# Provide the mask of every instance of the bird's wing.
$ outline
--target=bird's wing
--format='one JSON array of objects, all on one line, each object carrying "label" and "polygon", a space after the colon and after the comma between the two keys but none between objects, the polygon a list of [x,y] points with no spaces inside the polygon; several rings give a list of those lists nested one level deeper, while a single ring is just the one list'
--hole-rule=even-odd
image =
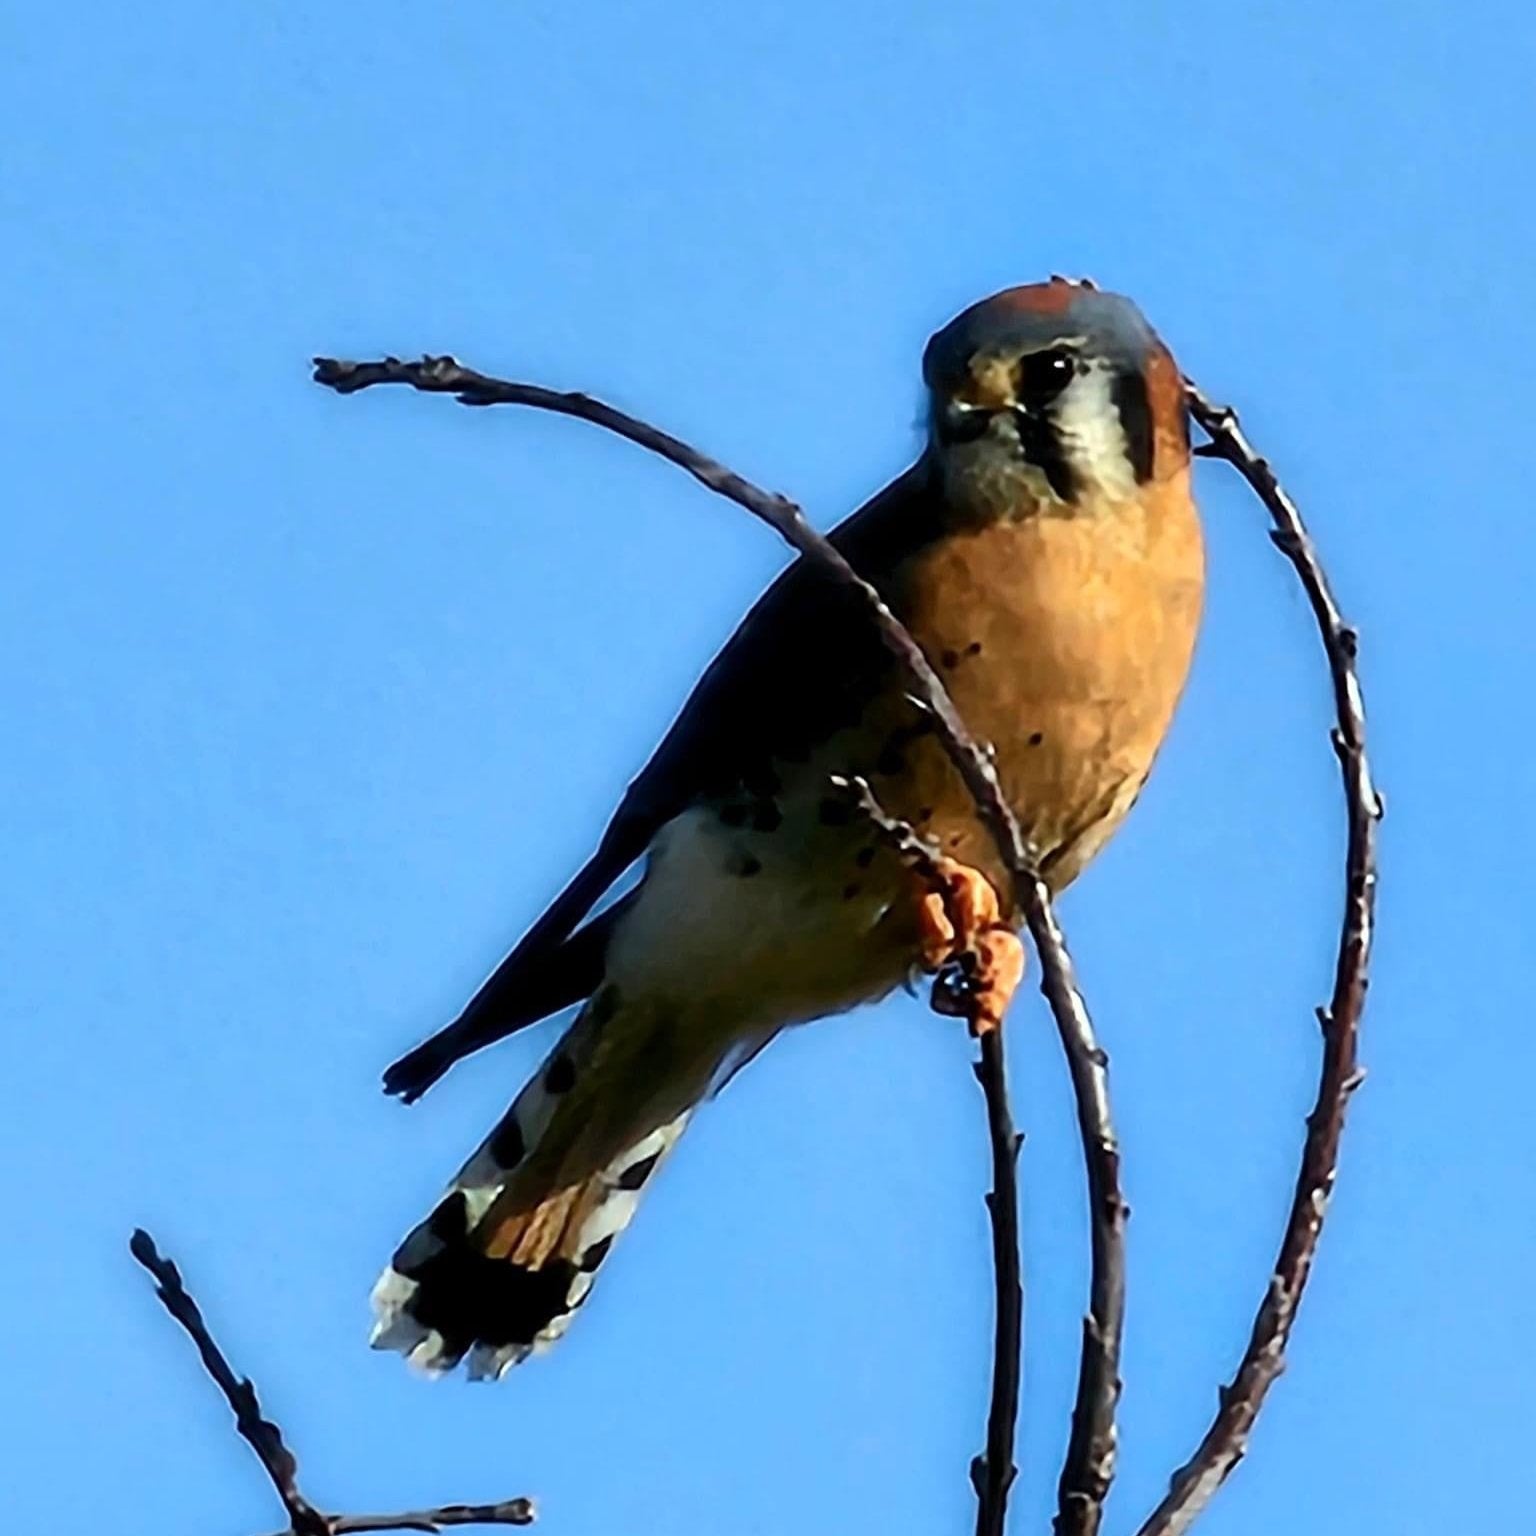
[{"label": "bird's wing", "polygon": [[[862,597],[802,558],[786,569],[757,602],[704,673],[679,716],[625,796],[613,825],[633,817],[652,834],[697,798],[744,787],[750,792],[773,758],[792,758],[821,742],[847,719],[850,699],[857,699],[888,666],[888,654],[871,624]],[[920,461],[835,529],[830,540],[859,572],[880,587],[885,574],[938,531],[926,464]]]},{"label": "bird's wing", "polygon": [[[705,672],[671,729],[625,793],[594,854],[478,990],[458,1019],[388,1069],[385,1090],[414,1101],[460,1058],[588,994],[601,977],[603,949],[620,904],[578,931],[581,921],[666,824],[700,797],[756,786],[774,758],[791,758],[827,738],[890,663],[858,595],[802,559],[787,568],[764,593]],[[875,582],[939,531],[939,509],[927,465],[921,460],[835,529],[830,538],[860,573]]]}]

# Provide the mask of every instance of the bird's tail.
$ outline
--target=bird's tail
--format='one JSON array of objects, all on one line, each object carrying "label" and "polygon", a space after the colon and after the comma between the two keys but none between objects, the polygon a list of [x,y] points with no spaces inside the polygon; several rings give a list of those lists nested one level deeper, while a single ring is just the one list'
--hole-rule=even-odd
[{"label": "bird's tail", "polygon": [[668,1032],[655,1021],[627,1018],[623,1029],[604,1028],[613,1007],[612,988],[599,991],[432,1211],[404,1240],[374,1289],[374,1348],[394,1349],[430,1372],[448,1371],[467,1360],[470,1377],[493,1379],[563,1333],[618,1233],[628,1224],[648,1178],[682,1133],[694,1102],[708,1086],[708,1073],[677,1072],[677,1057],[660,1049]]}]

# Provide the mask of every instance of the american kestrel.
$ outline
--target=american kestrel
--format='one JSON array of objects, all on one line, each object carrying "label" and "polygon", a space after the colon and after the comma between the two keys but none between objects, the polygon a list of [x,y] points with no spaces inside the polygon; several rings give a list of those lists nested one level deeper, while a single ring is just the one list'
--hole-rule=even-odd
[{"label": "american kestrel", "polygon": [[[923,948],[923,892],[833,782],[864,777],[884,807],[1005,893],[1009,885],[971,800],[856,597],[802,561],[772,584],[707,671],[662,744],[624,796],[594,855],[448,1029],[392,1067],[386,1086],[413,1098],[477,1035],[502,1033],[579,1002],[577,1017],[427,1218],[402,1243],[374,1291],[375,1343],[436,1371],[467,1361],[471,1376],[496,1376],[563,1332],[651,1177],[701,1101],[784,1028],[882,997],[908,977]],[[940,672],[971,732],[992,745],[1002,786],[1053,890],[1073,880],[1121,822],[1145,781],[1186,679],[1202,606],[1203,562],[1181,376],[1172,356],[1128,299],[1055,278],[1001,292],[967,309],[930,339],[922,362],[929,403],[926,447],[915,464],[834,532],[833,541],[882,594]],[[622,873],[640,859],[644,876],[630,893],[578,927]]]}]

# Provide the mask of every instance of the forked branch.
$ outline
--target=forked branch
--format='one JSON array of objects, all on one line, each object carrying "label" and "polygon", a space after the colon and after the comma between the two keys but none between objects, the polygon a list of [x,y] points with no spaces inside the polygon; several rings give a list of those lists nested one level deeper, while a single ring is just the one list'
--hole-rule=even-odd
[{"label": "forked branch", "polygon": [[253,1382],[237,1376],[213,1338],[197,1304],[186,1289],[177,1266],[161,1255],[149,1233],[136,1229],[129,1244],[133,1256],[157,1281],[157,1295],[169,1313],[193,1340],[207,1373],[219,1388],[234,1413],[236,1429],[254,1451],[280,1499],[289,1522],[286,1536],[342,1536],[346,1533],[394,1531],[436,1532],[456,1526],[525,1526],[534,1523],[535,1510],[529,1499],[517,1498],[492,1505],[457,1504],[394,1514],[328,1514],[314,1507],[298,1488],[296,1460],[276,1424],[264,1416]]}]

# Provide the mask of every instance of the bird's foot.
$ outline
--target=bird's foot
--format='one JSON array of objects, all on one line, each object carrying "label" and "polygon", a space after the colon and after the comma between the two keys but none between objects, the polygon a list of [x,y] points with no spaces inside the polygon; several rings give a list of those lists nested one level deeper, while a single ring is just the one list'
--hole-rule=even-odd
[{"label": "bird's foot", "polygon": [[943,888],[925,893],[920,909],[920,941],[923,966],[936,974],[932,1003],[937,1011],[967,1018],[973,1035],[980,1036],[998,1027],[1025,970],[1025,952],[1017,935],[1002,921],[999,901],[992,885],[981,873],[952,859],[939,859],[937,874]]}]

